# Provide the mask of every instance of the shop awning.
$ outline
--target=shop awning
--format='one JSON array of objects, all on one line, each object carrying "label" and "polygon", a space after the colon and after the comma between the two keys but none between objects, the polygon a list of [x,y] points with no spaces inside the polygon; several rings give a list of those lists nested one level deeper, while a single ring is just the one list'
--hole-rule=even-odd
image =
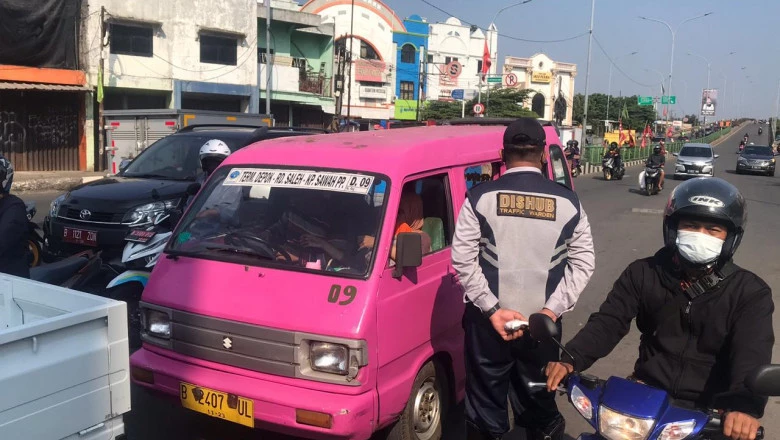
[{"label": "shop awning", "polygon": [[0,90],[24,90],[47,91],[70,91],[74,92],[85,91],[92,91],[91,87],[84,85],[65,85],[55,84],[33,83],[7,82],[0,82]]}]

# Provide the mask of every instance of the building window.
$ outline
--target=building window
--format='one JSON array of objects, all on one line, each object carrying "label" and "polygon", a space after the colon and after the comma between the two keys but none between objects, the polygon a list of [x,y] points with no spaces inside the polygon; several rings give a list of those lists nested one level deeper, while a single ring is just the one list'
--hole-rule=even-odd
[{"label": "building window", "polygon": [[400,99],[405,100],[414,100],[414,89],[415,87],[414,82],[408,81],[400,81]]},{"label": "building window", "polygon": [[233,37],[222,37],[200,34],[200,63],[207,63],[229,65],[237,65],[237,39]]},{"label": "building window", "polygon": [[[258,48],[258,59],[260,64],[267,64],[267,49],[265,48]],[[270,52],[273,57],[274,54],[274,49],[271,49]]]},{"label": "building window", "polygon": [[376,52],[373,47],[366,42],[362,40],[360,42],[360,58],[368,60],[380,60],[379,56]]},{"label": "building window", "polygon": [[459,58],[455,57],[446,56],[445,59],[445,64],[449,64],[452,62],[457,62]]},{"label": "building window", "polygon": [[415,62],[416,49],[410,44],[403,44],[401,51],[401,63],[407,63],[414,64]]},{"label": "building window", "polygon": [[433,64],[434,62],[434,56],[432,55],[428,55],[427,57],[427,61],[429,64]]},{"label": "building window", "polygon": [[113,23],[110,26],[110,52],[114,54],[119,54],[149,57],[153,57],[153,28],[150,26],[140,26],[124,25]]},{"label": "building window", "polygon": [[482,73],[483,63],[483,61],[482,60],[478,60],[477,63],[477,72],[475,73]]}]

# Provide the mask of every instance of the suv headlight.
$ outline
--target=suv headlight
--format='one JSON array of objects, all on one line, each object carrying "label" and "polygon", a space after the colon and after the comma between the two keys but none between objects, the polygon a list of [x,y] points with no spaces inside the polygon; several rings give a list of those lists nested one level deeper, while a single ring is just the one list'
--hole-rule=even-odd
[{"label": "suv headlight", "polygon": [[138,206],[126,213],[123,218],[122,223],[129,224],[135,226],[153,223],[156,216],[174,208],[178,207],[179,200],[165,200],[167,201],[162,201],[150,203]]},{"label": "suv headlight", "polygon": [[67,195],[67,192],[66,194],[62,194],[54,199],[51,203],[50,206],[50,218],[55,218],[59,215],[58,214],[61,204],[65,199]]},{"label": "suv headlight", "polygon": [[743,163],[743,164],[747,163],[747,160],[743,157],[739,157],[738,159],[738,163]]},{"label": "suv headlight", "polygon": [[311,369],[320,372],[344,375],[348,375],[349,349],[345,345],[322,342],[312,342],[310,345],[309,356]]},{"label": "suv headlight", "polygon": [[171,333],[171,324],[169,315],[166,313],[161,311],[150,309],[145,309],[141,315],[143,320],[142,325],[145,331],[151,336],[164,339],[170,339]]},{"label": "suv headlight", "polygon": [[646,440],[655,422],[655,419],[650,419],[638,418],[624,415],[614,411],[607,407],[602,405],[599,409],[599,431],[601,435],[610,440]]}]

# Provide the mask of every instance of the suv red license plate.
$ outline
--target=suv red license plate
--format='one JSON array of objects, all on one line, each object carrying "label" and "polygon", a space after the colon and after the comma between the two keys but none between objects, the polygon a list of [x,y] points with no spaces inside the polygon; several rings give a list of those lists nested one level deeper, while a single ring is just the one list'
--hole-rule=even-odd
[{"label": "suv red license plate", "polygon": [[126,241],[134,242],[143,244],[148,242],[156,235],[156,231],[151,231],[136,229],[131,229],[125,238]]},{"label": "suv red license plate", "polygon": [[96,247],[97,245],[97,231],[93,231],[66,227],[65,226],[63,234],[63,241],[70,243]]}]

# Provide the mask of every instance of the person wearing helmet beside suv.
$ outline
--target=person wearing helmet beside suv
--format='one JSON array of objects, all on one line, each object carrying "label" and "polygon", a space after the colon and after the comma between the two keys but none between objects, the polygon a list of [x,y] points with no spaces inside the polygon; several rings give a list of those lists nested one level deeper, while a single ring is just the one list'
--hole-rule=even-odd
[{"label": "person wearing helmet beside suv", "polygon": [[4,156],[0,155],[0,272],[26,278],[30,277],[28,258],[28,249],[26,238],[28,223],[25,204],[20,198],[10,193],[14,172],[12,164]]},{"label": "person wearing helmet beside suv", "polygon": [[634,318],[641,333],[639,353],[631,378],[668,392],[678,405],[723,411],[723,433],[728,439],[753,440],[768,399],[749,392],[744,384],[746,376],[759,366],[771,363],[774,338],[772,322],[774,307],[771,289],[758,275],[734,265],[732,258],[744,235],[747,217],[745,200],[736,187],[719,178],[697,178],[683,183],[673,190],[667,205],[663,225],[665,246],[652,257],[635,261],[622,273],[598,311],[591,315],[587,323],[566,346],[572,357],[563,354],[561,362],[549,363],[546,368],[548,390],[554,390],[568,373],[586,370],[599,359],[608,355],[628,332]]},{"label": "person wearing helmet beside suv", "polygon": [[[209,203],[203,206],[202,211],[198,213],[196,217],[201,218],[214,217],[218,216],[223,223],[234,223],[238,221],[236,215],[241,197],[242,187],[238,186],[229,186],[221,185],[209,195]],[[213,139],[206,142],[201,148],[199,152],[199,158],[201,165],[201,172],[196,178],[196,182],[203,186],[208,178],[231,153],[230,149],[225,142],[218,139]],[[194,197],[189,199],[191,202]]]}]

